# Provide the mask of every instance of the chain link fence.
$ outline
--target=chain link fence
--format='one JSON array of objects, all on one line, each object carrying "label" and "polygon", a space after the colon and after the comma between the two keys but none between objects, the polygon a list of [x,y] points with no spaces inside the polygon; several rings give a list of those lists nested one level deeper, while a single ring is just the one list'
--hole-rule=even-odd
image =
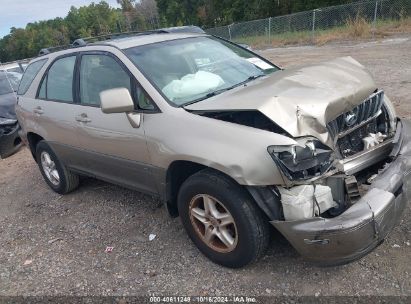
[{"label": "chain link fence", "polygon": [[257,45],[266,44],[271,45],[277,40],[283,40],[290,39],[297,42],[302,41],[306,43],[315,43],[315,37],[320,33],[329,30],[348,27],[349,25],[359,21],[364,22],[370,25],[373,33],[379,24],[385,22],[402,20],[411,17],[411,0],[376,0],[372,1],[364,1],[343,5],[328,7],[276,17],[231,24],[231,25],[212,28],[206,30],[207,33],[225,38],[232,41],[246,43],[253,45]]}]

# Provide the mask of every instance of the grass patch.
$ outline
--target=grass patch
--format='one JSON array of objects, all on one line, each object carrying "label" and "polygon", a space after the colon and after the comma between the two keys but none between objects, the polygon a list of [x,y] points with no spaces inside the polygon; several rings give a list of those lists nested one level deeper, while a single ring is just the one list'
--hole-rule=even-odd
[{"label": "grass patch", "polygon": [[368,38],[371,32],[372,27],[373,26],[369,23],[363,18],[358,14],[357,14],[355,18],[351,18],[351,16],[346,22],[346,30],[349,37],[362,38]]},{"label": "grass patch", "polygon": [[368,22],[360,16],[358,14],[355,18],[351,18],[347,20],[345,25],[325,30],[316,30],[313,36],[312,31],[306,31],[286,32],[279,34],[272,35],[270,41],[268,35],[239,37],[232,40],[241,43],[245,43],[256,49],[270,47],[277,47],[297,45],[305,45],[309,44],[322,45],[335,41],[346,40],[357,40],[375,38],[383,38],[402,33],[411,33],[411,17],[402,17],[396,20],[381,20],[376,23],[374,29],[374,24]]}]

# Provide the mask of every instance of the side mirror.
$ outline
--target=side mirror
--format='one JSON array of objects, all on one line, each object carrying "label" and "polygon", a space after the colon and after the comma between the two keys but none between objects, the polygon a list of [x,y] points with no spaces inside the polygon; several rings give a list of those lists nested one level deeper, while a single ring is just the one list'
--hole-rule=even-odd
[{"label": "side mirror", "polygon": [[107,114],[114,113],[123,113],[130,112],[134,111],[134,104],[132,98],[128,89],[124,88],[117,88],[113,89],[107,90],[100,92],[101,108],[102,112]]}]

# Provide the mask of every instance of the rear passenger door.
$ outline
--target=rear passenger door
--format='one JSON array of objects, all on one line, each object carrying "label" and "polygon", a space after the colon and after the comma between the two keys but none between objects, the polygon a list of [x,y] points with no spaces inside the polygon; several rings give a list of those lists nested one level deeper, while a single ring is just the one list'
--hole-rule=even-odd
[{"label": "rear passenger door", "polygon": [[85,154],[83,159],[88,170],[98,177],[116,183],[150,193],[157,193],[151,169],[149,165],[150,161],[146,143],[143,124],[138,128],[134,128],[130,123],[125,113],[104,114],[100,107],[100,91],[116,88],[127,88],[132,96],[136,96],[137,84],[132,75],[122,63],[113,54],[105,52],[83,52],[79,62],[77,92],[81,108],[75,113],[79,130],[78,134],[81,146]]},{"label": "rear passenger door", "polygon": [[73,53],[56,58],[48,68],[42,79],[35,103],[35,106],[33,111],[40,129],[40,134],[45,138],[55,151],[60,159],[69,167],[78,167],[81,155],[80,150],[80,145],[76,133],[78,127],[75,120],[74,113],[74,108],[79,106],[75,104],[74,85],[75,68],[77,57],[76,53]]}]

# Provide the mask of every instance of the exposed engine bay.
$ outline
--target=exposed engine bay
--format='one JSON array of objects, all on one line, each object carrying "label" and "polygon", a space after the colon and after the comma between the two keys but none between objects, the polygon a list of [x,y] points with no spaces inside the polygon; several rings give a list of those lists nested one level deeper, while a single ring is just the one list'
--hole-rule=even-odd
[{"label": "exposed engine bay", "polygon": [[[348,159],[372,149],[377,148],[387,140],[392,139],[393,134],[390,122],[389,112],[384,103],[384,91],[377,91],[366,100],[348,112],[342,114],[327,124],[327,128],[335,144],[334,156],[331,156],[332,150],[316,140],[298,140],[302,148],[294,147],[290,151],[289,147],[273,146],[267,149],[286,177],[292,181],[301,181],[300,184],[287,187],[278,186],[275,192],[282,205],[282,218],[287,221],[302,220],[320,216],[325,217],[334,217],[339,215],[361,198],[361,194],[389,161],[388,155],[373,159],[369,157],[367,169],[352,173],[338,172],[332,165],[333,159]],[[249,111],[209,111],[197,114],[215,119],[247,126],[280,134],[291,137],[288,133],[260,112],[248,110]],[[306,185],[303,181],[312,178],[317,179]],[[326,171],[333,171],[333,174],[326,175]]]},{"label": "exposed engine bay", "polygon": [[291,136],[290,135],[258,110],[249,110],[247,111],[209,111],[201,113],[196,113],[203,116],[220,120],[237,124],[251,127],[280,134],[287,136]]},{"label": "exposed engine bay", "polygon": [[387,138],[391,136],[390,131],[388,112],[383,102],[384,98],[384,91],[378,91],[365,101],[350,111],[341,115],[334,120],[328,123],[327,127],[331,135],[334,139],[340,155],[344,158],[352,156],[363,151],[374,147],[383,142]]},{"label": "exposed engine bay", "polygon": [[[410,160],[411,122],[399,119],[391,102],[378,87],[364,66],[351,58],[342,58],[322,64],[286,70],[209,99],[185,106],[186,110],[195,114],[268,132],[246,129],[244,133],[249,132],[264,143],[258,148],[266,149],[275,164],[272,168],[266,163],[267,158],[258,151],[254,160],[267,166],[257,169],[280,179],[273,180],[270,175],[265,181],[254,182],[254,176],[259,174],[253,169],[251,178],[244,183],[253,199],[270,220],[271,224],[280,231],[301,254],[315,261],[342,262],[360,257],[379,245],[395,225],[402,213],[411,193],[411,164]],[[238,161],[234,150],[232,164]],[[227,126],[235,134],[235,127]],[[244,142],[250,142],[249,136]]]},{"label": "exposed engine bay", "polygon": [[[387,155],[379,155],[379,158],[374,158],[369,154],[367,168],[351,174],[344,172],[339,172],[333,175],[321,178],[310,185],[301,185],[288,188],[278,187],[283,210],[284,220],[300,220],[312,218],[317,216],[330,217],[338,216],[351,206],[355,204],[368,189],[372,182],[392,159]],[[342,159],[354,157],[362,152],[367,158],[367,151],[378,147],[388,139],[392,138],[389,115],[383,101],[384,95],[383,90],[374,94],[367,100],[349,112],[342,114],[327,125],[329,131],[336,143],[336,152]],[[381,150],[380,154],[385,153]]]},{"label": "exposed engine bay", "polygon": [[[393,148],[392,140],[393,134],[390,133],[389,117],[387,109],[382,103],[380,109],[373,115],[371,110],[371,119],[357,120],[357,127],[355,125],[340,132],[340,136],[336,135],[337,151],[343,159],[351,157],[355,159],[356,155],[362,154],[367,161],[366,169],[358,170],[353,173],[343,172],[338,172],[329,176],[325,176],[317,180],[310,185],[300,185],[289,188],[283,187],[278,187],[281,202],[283,209],[283,216],[285,221],[302,220],[317,217],[332,218],[341,214],[351,206],[361,199],[362,195],[368,191],[373,181],[390,163],[393,159],[393,153],[390,153]],[[373,155],[366,152],[380,148],[386,140],[390,140],[388,148]],[[349,114],[345,113],[336,120],[345,119]]]}]

